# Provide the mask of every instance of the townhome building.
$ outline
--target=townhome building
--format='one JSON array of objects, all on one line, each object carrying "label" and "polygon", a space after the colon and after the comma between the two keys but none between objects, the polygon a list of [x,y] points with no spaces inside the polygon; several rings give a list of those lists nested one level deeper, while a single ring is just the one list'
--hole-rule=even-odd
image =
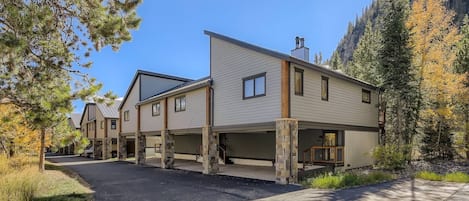
[{"label": "townhome building", "polygon": [[85,107],[80,120],[81,130],[82,134],[89,139],[90,143],[87,150],[91,150],[91,156],[95,159],[108,159],[113,157],[117,157],[118,125],[119,127],[119,116],[118,107],[122,102],[116,99],[110,106],[108,103],[86,103]]},{"label": "townhome building", "polygon": [[[298,181],[299,172],[307,171],[308,167],[323,166],[346,169],[372,165],[371,151],[378,143],[379,134],[378,111],[379,89],[375,86],[320,65],[309,63],[309,49],[305,47],[303,38],[296,38],[296,46],[289,55],[274,51],[209,31],[204,32],[210,39],[210,76],[197,80],[192,80],[147,72],[138,71],[132,82],[121,106],[119,112],[128,122],[124,121],[120,129],[119,142],[119,159],[125,159],[131,148],[135,148],[136,164],[143,164],[149,155],[160,157],[161,168],[174,168],[175,159],[189,159],[202,162],[202,169],[204,174],[215,174],[220,171],[220,165],[227,166],[231,164],[271,166],[277,183],[294,183]],[[151,83],[140,82],[142,75],[156,80]],[[127,142],[132,138],[136,138],[135,147],[130,147]]]}]

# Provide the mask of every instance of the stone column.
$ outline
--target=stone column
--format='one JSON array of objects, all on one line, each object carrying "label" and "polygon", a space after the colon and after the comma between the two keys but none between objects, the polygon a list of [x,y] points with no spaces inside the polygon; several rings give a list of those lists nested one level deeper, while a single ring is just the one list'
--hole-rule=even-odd
[{"label": "stone column", "polygon": [[111,143],[111,139],[107,138],[104,138],[103,141],[103,160],[105,160],[111,158],[112,158],[112,153],[111,155],[112,150]]},{"label": "stone column", "polygon": [[276,119],[276,183],[285,184],[294,183],[298,182],[298,121],[295,119],[286,118]]},{"label": "stone column", "polygon": [[123,136],[119,135],[118,144],[118,159],[121,160],[126,160],[127,156],[127,141],[126,136]]},{"label": "stone column", "polygon": [[203,167],[203,173],[206,174],[215,174],[217,173],[219,169],[218,162],[219,158],[218,149],[218,133],[216,133],[212,132],[212,130],[210,126],[204,126],[202,129],[202,145]]},{"label": "stone column", "polygon": [[167,169],[173,168],[174,166],[174,144],[175,144],[173,135],[170,134],[169,130],[162,130],[161,133],[161,167]]},{"label": "stone column", "polygon": [[146,144],[146,136],[141,133],[142,132],[137,132],[136,139],[136,164],[141,165],[145,164],[146,156],[145,150]]},{"label": "stone column", "polygon": [[98,142],[96,138],[93,138],[93,157],[94,159],[98,159],[100,156],[99,157],[98,152],[99,148],[98,145],[97,141]]}]

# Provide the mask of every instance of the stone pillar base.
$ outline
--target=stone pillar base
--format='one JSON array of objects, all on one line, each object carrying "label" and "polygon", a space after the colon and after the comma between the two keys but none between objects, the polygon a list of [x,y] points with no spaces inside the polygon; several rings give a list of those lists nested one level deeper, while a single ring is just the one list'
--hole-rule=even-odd
[{"label": "stone pillar base", "polygon": [[126,136],[123,136],[119,135],[118,142],[118,159],[121,160],[126,160],[127,156],[127,141]]},{"label": "stone pillar base", "polygon": [[136,138],[136,160],[135,160],[137,165],[141,165],[145,164],[146,156],[145,150],[146,144],[146,137],[144,134],[143,136],[141,132],[138,132]]},{"label": "stone pillar base", "polygon": [[111,139],[109,138],[104,138],[103,141],[103,146],[102,144],[103,150],[103,158],[102,156],[103,160],[104,160],[112,158],[112,152],[111,154],[112,150]]},{"label": "stone pillar base", "polygon": [[218,133],[213,133],[211,127],[209,126],[205,126],[202,130],[202,141],[203,169],[203,174],[216,174],[219,170],[218,162],[219,158],[218,149]]},{"label": "stone pillar base", "polygon": [[298,121],[295,119],[284,118],[276,120],[276,166],[276,183],[282,184],[297,183],[298,181]]},{"label": "stone pillar base", "polygon": [[169,130],[162,130],[161,133],[161,167],[165,169],[170,169],[174,167],[174,152],[175,150],[174,145],[175,143],[173,135],[170,134]]}]

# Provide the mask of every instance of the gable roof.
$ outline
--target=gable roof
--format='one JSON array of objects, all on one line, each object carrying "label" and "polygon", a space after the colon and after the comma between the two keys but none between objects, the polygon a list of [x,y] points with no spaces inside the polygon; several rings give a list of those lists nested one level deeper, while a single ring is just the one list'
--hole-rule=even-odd
[{"label": "gable roof", "polygon": [[296,64],[301,65],[314,70],[340,79],[352,82],[361,86],[375,90],[378,88],[371,84],[344,74],[319,65],[313,64],[286,54],[275,51],[244,42],[233,38],[216,33],[209,31],[205,30],[204,33],[209,36],[222,40],[226,42],[231,43],[244,48],[274,57],[279,59],[288,61]]},{"label": "gable roof", "polygon": [[119,107],[121,103],[121,101],[117,100],[116,99],[112,105],[108,105],[105,103],[96,103],[98,110],[100,110],[104,117],[105,118],[119,118],[118,106]]},{"label": "gable roof", "polygon": [[202,87],[211,85],[211,81],[212,81],[210,77],[205,77],[200,79],[189,82],[184,83],[172,88],[155,95],[139,102],[137,105],[141,105],[147,103],[167,97],[172,96],[190,91],[196,89],[202,88]]},{"label": "gable roof", "polygon": [[131,90],[133,87],[137,79],[140,75],[145,75],[162,78],[175,80],[185,82],[193,81],[190,79],[184,78],[175,76],[157,73],[152,72],[143,70],[137,70],[129,86],[123,99],[118,107],[118,110],[120,110],[127,99],[129,95]]},{"label": "gable roof", "polygon": [[82,128],[81,127],[81,126],[80,122],[82,114],[78,113],[72,113],[69,118],[71,121],[71,122],[76,129]]},{"label": "gable roof", "polygon": [[83,121],[83,119],[85,115],[87,109],[89,105],[96,105],[96,104],[92,102],[89,102],[85,104],[82,114],[80,119],[80,123],[79,121],[80,125],[81,125]]}]

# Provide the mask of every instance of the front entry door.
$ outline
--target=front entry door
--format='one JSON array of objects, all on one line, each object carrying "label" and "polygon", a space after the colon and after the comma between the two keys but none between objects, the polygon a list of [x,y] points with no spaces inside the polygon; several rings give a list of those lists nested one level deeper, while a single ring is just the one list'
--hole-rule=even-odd
[{"label": "front entry door", "polygon": [[330,147],[325,149],[325,158],[323,158],[327,161],[331,160],[335,160],[336,156],[336,149],[332,147],[336,147],[337,145],[337,131],[325,131],[324,133],[324,137],[323,146],[326,147]]}]

